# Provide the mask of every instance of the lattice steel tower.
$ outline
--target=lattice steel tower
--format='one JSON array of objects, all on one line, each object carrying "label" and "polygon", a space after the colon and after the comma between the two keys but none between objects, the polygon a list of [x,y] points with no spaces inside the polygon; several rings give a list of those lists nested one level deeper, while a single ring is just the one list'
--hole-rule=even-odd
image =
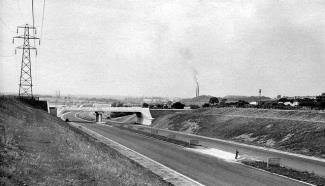
[{"label": "lattice steel tower", "polygon": [[[36,56],[37,54],[37,49],[35,46],[35,40],[37,40],[40,42],[39,38],[35,36],[36,32],[36,28],[27,24],[26,25],[17,27],[17,34],[18,34],[20,29],[24,29],[24,35],[16,35],[18,36],[13,37],[13,44],[15,39],[23,39],[23,45],[21,46],[16,47],[15,52],[16,55],[16,49],[22,49],[21,70],[20,74],[19,93],[19,97],[24,97],[33,98],[33,94],[32,87],[33,85],[32,80],[32,76],[31,55],[31,50],[35,50]],[[34,40],[34,44],[32,47],[30,41],[30,40]],[[30,34],[32,33],[33,35]]]}]

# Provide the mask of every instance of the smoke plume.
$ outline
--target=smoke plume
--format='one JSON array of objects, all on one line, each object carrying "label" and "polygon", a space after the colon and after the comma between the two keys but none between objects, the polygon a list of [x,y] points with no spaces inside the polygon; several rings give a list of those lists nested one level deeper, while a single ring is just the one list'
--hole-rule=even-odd
[{"label": "smoke plume", "polygon": [[189,48],[183,48],[179,51],[182,57],[183,57],[185,62],[185,66],[189,69],[190,69],[193,75],[193,78],[197,86],[199,82],[198,79],[198,72],[194,67],[192,63],[192,59],[193,57],[191,52]]},{"label": "smoke plume", "polygon": [[184,64],[186,67],[190,69],[193,75],[193,79],[195,83],[196,87],[196,97],[199,96],[199,85],[198,72],[195,68],[192,63],[192,59],[193,57],[191,52],[189,48],[181,48],[183,49],[179,49],[181,50],[179,51],[181,55],[184,59],[185,63]]}]

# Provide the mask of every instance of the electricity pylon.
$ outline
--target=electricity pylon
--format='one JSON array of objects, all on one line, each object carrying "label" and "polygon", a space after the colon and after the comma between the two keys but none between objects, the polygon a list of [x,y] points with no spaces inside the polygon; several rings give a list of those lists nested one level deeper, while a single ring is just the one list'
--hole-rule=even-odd
[{"label": "electricity pylon", "polygon": [[[20,74],[19,93],[19,97],[22,97],[33,98],[33,94],[32,87],[33,86],[32,79],[31,55],[31,50],[35,50],[36,56],[37,54],[37,48],[34,46],[30,46],[30,40],[38,40],[40,45],[40,40],[39,38],[34,36],[36,33],[36,28],[27,24],[26,25],[17,27],[17,34],[18,34],[20,29],[24,29],[24,35],[16,35],[18,36],[13,37],[13,44],[15,39],[23,39],[23,45],[21,46],[16,47],[15,52],[16,55],[16,49],[22,49],[21,70]],[[31,35],[31,30],[33,33],[33,35]],[[34,44],[35,45],[35,41]]]}]

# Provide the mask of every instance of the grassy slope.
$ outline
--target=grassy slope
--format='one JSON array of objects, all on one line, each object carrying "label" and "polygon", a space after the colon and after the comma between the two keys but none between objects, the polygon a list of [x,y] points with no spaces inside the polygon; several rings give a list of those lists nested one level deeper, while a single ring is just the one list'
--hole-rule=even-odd
[{"label": "grassy slope", "polygon": [[200,135],[238,141],[256,145],[269,146],[277,149],[290,151],[303,154],[325,157],[325,123],[318,121],[325,121],[325,113],[289,111],[253,109],[231,108],[215,108],[213,109],[196,110],[189,113],[180,113],[167,115],[155,120],[153,126],[160,128],[167,128],[171,130],[183,131]]},{"label": "grassy slope", "polygon": [[0,128],[5,127],[6,133],[4,142],[4,133],[0,131],[1,142],[0,155],[0,185],[21,185],[25,184],[30,185],[167,185],[164,181],[154,174],[128,159],[122,156],[117,152],[74,130],[68,127],[66,123],[40,110],[30,108],[14,100],[4,98],[0,98]]}]

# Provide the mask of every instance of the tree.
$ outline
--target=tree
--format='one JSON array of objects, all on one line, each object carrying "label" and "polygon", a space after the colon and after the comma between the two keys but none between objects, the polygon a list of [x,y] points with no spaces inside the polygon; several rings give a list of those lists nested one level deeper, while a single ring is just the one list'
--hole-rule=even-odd
[{"label": "tree", "polygon": [[321,106],[321,102],[317,102],[316,100],[307,98],[303,98],[305,99],[301,99],[299,102],[299,106],[310,107]]},{"label": "tree", "polygon": [[192,109],[197,109],[201,107],[197,105],[196,105],[190,105],[191,110]]},{"label": "tree", "polygon": [[250,104],[248,102],[243,100],[239,100],[237,103],[237,107],[245,107],[243,106]]},{"label": "tree", "polygon": [[156,104],[155,107],[156,105],[157,109],[162,109],[163,107],[163,105],[161,104]]},{"label": "tree", "polygon": [[168,101],[166,105],[169,107],[167,108],[171,108],[172,103],[173,105],[172,101]]},{"label": "tree", "polygon": [[168,109],[169,108],[168,105],[164,104],[166,105],[163,105],[163,109]]},{"label": "tree", "polygon": [[149,104],[147,103],[143,103],[142,106],[144,108],[148,108],[149,106]]},{"label": "tree", "polygon": [[286,98],[281,98],[277,101],[285,103],[283,102],[289,102],[290,100]]},{"label": "tree", "polygon": [[117,102],[113,102],[111,105],[111,107],[117,107]]},{"label": "tree", "polygon": [[221,99],[220,104],[221,105],[223,106],[226,105],[227,99]]},{"label": "tree", "polygon": [[201,106],[204,108],[210,107],[210,104],[209,103],[205,103]]},{"label": "tree", "polygon": [[209,101],[210,104],[214,105],[219,103],[219,101],[217,97],[211,97]]},{"label": "tree", "polygon": [[173,103],[171,107],[174,109],[184,109],[184,107],[185,105],[180,102],[177,102]]},{"label": "tree", "polygon": [[123,107],[123,103],[119,102],[114,102],[110,105],[113,107]]}]

